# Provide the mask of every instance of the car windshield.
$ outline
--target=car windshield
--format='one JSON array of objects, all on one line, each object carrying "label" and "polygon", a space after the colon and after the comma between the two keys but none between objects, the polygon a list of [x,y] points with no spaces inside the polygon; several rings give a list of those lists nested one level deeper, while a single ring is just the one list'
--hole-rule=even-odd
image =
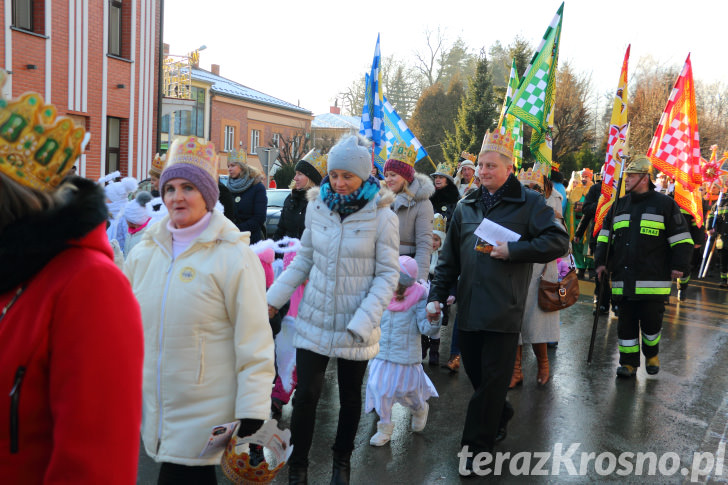
[{"label": "car windshield", "polygon": [[283,207],[284,202],[286,198],[291,192],[287,190],[268,190],[267,193],[268,202],[267,204],[268,206]]}]

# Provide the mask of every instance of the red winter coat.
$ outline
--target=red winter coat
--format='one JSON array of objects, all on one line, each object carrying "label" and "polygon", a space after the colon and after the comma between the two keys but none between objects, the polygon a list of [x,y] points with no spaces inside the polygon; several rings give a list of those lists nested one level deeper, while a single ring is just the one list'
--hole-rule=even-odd
[{"label": "red winter coat", "polygon": [[[132,484],[136,482],[141,415],[141,389],[143,354],[143,341],[140,311],[127,280],[113,263],[113,253],[107,239],[104,224],[97,226],[80,239],[70,241],[70,247],[57,254],[25,283],[26,288],[0,322],[0,482],[4,484]],[[11,453],[11,393],[21,366],[26,369],[17,396],[17,453]],[[11,290],[0,294],[0,313],[16,292]],[[7,241],[0,241],[7,248]]]}]

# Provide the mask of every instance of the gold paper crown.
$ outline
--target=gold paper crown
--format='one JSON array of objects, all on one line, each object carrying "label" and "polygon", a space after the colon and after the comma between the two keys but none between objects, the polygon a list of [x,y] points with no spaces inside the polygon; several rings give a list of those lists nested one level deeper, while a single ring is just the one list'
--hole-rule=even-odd
[{"label": "gold paper crown", "polygon": [[168,159],[166,168],[182,163],[196,166],[209,173],[214,180],[218,181],[218,160],[215,151],[214,144],[203,139],[199,139],[192,136],[175,139],[168,153]]},{"label": "gold paper crown", "polygon": [[433,229],[436,231],[440,231],[444,233],[446,232],[446,221],[445,217],[441,214],[437,212],[434,216],[433,225]]},{"label": "gold paper crown", "polygon": [[397,142],[399,143],[394,144],[389,155],[389,159],[397,160],[405,163],[413,167],[416,161],[417,150],[415,150],[414,146],[401,142]]},{"label": "gold paper crown", "polygon": [[463,151],[460,156],[464,159],[469,160],[475,164],[476,162],[476,156],[468,152],[464,151]]},{"label": "gold paper crown", "polygon": [[228,155],[227,162],[228,166],[233,163],[239,163],[244,165],[247,164],[247,155],[244,149],[238,150],[232,149]]},{"label": "gold paper crown", "polygon": [[522,185],[527,186],[532,184],[536,184],[543,189],[543,173],[539,170],[530,168],[525,171],[522,168],[517,177],[518,180]]},{"label": "gold paper crown", "polygon": [[232,482],[236,484],[266,484],[272,482],[276,475],[286,463],[285,460],[270,470],[268,462],[264,461],[253,467],[249,461],[249,456],[248,452],[236,453],[236,447],[247,450],[248,448],[248,443],[242,443],[238,445],[239,437],[235,436],[228,443],[221,462],[221,468],[226,477]]},{"label": "gold paper crown", "polygon": [[322,177],[325,177],[327,173],[327,162],[328,154],[321,154],[317,149],[312,149],[301,159],[312,165]]},{"label": "gold paper crown", "polygon": [[484,137],[483,143],[480,152],[481,154],[487,152],[497,152],[507,157],[512,160],[513,156],[515,141],[509,132],[502,134],[497,131],[493,132],[487,131]]},{"label": "gold paper crown", "polygon": [[453,176],[452,175],[454,171],[454,166],[451,165],[446,162],[441,162],[441,163],[437,165],[435,174],[436,173],[438,173],[449,176]]},{"label": "gold paper crown", "polygon": [[[75,126],[70,118],[56,116],[56,108],[52,105],[46,105],[38,93],[25,93],[20,98],[8,100],[0,97],[0,171],[22,185],[45,191],[55,188],[72,167],[76,159],[82,152],[88,139],[83,128]],[[8,74],[0,69],[0,87],[4,85]]]},{"label": "gold paper crown", "polygon": [[153,174],[159,177],[165,166],[166,160],[166,154],[160,156],[158,152],[154,157],[152,161],[152,166],[149,172],[151,176]]}]

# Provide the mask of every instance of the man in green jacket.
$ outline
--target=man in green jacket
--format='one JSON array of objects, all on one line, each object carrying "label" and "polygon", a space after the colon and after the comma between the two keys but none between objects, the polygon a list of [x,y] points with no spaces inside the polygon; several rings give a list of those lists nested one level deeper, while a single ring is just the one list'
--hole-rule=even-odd
[{"label": "man in green jacket", "polygon": [[[469,402],[461,443],[463,447],[459,472],[469,476],[473,469],[473,457],[482,452],[492,452],[494,444],[505,437],[507,421],[513,416],[513,409],[505,399],[514,364],[527,293],[532,271],[532,263],[547,263],[566,253],[568,249],[568,234],[554,221],[554,213],[539,193],[524,188],[513,174],[513,138],[497,133],[487,133],[478,160],[478,171],[482,186],[462,199],[455,209],[435,273],[428,299],[428,318],[433,320],[439,317],[440,303],[447,299],[449,289],[459,279],[457,292],[459,337],[463,365],[474,389]],[[474,233],[485,218],[518,234],[518,238],[509,242],[483,240]]]}]

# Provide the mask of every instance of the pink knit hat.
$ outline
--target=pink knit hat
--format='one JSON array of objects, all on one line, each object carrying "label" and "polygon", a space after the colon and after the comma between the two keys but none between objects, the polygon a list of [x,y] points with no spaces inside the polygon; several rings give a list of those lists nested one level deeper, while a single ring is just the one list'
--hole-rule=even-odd
[{"label": "pink knit hat", "polygon": [[404,286],[410,286],[417,280],[418,274],[418,266],[415,260],[409,256],[399,256],[400,276],[400,283]]}]

